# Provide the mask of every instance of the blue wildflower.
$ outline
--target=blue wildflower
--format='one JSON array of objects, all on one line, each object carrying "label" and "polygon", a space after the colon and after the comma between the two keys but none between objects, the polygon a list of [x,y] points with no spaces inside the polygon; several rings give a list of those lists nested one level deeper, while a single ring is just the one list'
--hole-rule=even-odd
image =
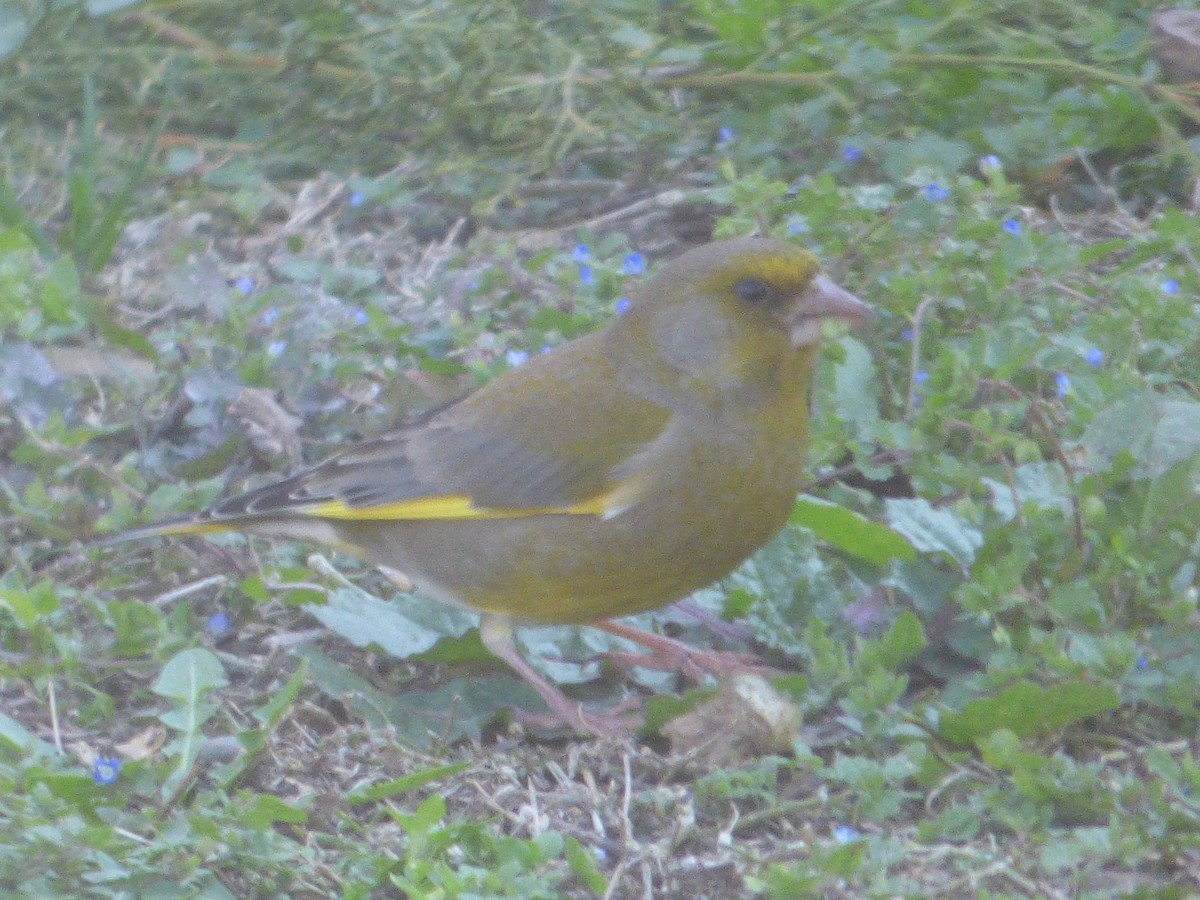
[{"label": "blue wildflower", "polygon": [[622,315],[629,310],[631,303],[628,297],[621,296],[615,301],[614,308],[617,315]]},{"label": "blue wildflower", "polygon": [[636,252],[631,252],[626,257],[623,264],[623,270],[624,274],[634,276],[642,274],[645,270],[645,261],[642,255]]},{"label": "blue wildflower", "polygon": [[348,198],[348,206],[352,209],[357,209],[364,205],[366,199],[364,195],[358,192],[352,192]]},{"label": "blue wildflower", "polygon": [[270,327],[276,324],[280,317],[280,310],[276,307],[271,307],[261,312],[260,320],[265,327]]},{"label": "blue wildflower", "polygon": [[589,259],[590,255],[590,248],[585,244],[577,244],[572,251],[572,257],[574,261],[582,263]]},{"label": "blue wildflower", "polygon": [[363,308],[355,308],[352,313],[352,319],[355,325],[359,326],[363,326],[367,324],[369,320],[369,315]]},{"label": "blue wildflower", "polygon": [[841,151],[841,158],[848,163],[855,163],[861,160],[862,156],[862,151],[858,147],[851,145],[844,145]]},{"label": "blue wildflower", "polygon": [[907,342],[912,342],[914,333],[912,327],[906,327],[902,330],[901,335],[902,339]]},{"label": "blue wildflower", "polygon": [[913,380],[915,385],[920,386],[928,382],[930,376],[926,370],[916,370],[913,375]]},{"label": "blue wildflower", "polygon": [[209,632],[213,635],[218,637],[227,633],[230,629],[230,622],[226,613],[222,611],[218,611],[210,616],[207,621],[207,625]]},{"label": "blue wildflower", "polygon": [[278,340],[270,343],[267,348],[267,355],[272,358],[278,358],[284,353],[288,345],[287,340]]},{"label": "blue wildflower", "polygon": [[1149,662],[1145,653],[1139,653],[1138,657],[1136,658],[1135,665],[1138,671],[1146,672],[1149,668]]},{"label": "blue wildflower", "polygon": [[806,233],[810,230],[807,221],[804,216],[798,215],[791,215],[787,218],[786,225],[788,235],[796,235]]},{"label": "blue wildflower", "polygon": [[117,781],[121,767],[121,759],[114,757],[97,757],[93,764],[92,775],[94,782],[100,785],[111,785]]},{"label": "blue wildflower", "polygon": [[1103,363],[1104,359],[1104,355],[1103,351],[1097,348],[1089,348],[1085,354],[1085,361],[1094,368],[1100,367]]},{"label": "blue wildflower", "polygon": [[1003,230],[1008,233],[1014,235],[1018,235],[1021,233],[1022,227],[1019,221],[1013,218],[1009,218],[1004,221],[1002,225]]},{"label": "blue wildflower", "polygon": [[926,200],[933,202],[940,202],[947,199],[950,195],[949,190],[943,186],[937,183],[932,183],[923,188],[923,194]]},{"label": "blue wildflower", "polygon": [[515,368],[527,362],[529,358],[529,353],[523,350],[511,349],[506,352],[506,360],[510,367]]},{"label": "blue wildflower", "polygon": [[994,154],[989,154],[980,158],[978,165],[981,172],[985,174],[1001,171],[1002,166],[999,157]]},{"label": "blue wildflower", "polygon": [[729,144],[736,140],[737,134],[733,128],[725,126],[719,129],[718,140],[718,144]]},{"label": "blue wildflower", "polygon": [[253,279],[247,276],[241,276],[234,283],[235,288],[244,295],[249,295],[253,290],[255,285]]},{"label": "blue wildflower", "polygon": [[832,829],[833,839],[840,844],[848,844],[861,839],[861,833],[856,829],[847,825],[839,825]]},{"label": "blue wildflower", "polygon": [[1176,295],[1179,291],[1179,285],[1176,280],[1168,278],[1162,281],[1160,285],[1160,288],[1163,294],[1170,295]]},{"label": "blue wildflower", "polygon": [[1055,382],[1056,394],[1059,398],[1063,398],[1071,391],[1071,385],[1069,376],[1064,373],[1060,373],[1055,376]]},{"label": "blue wildflower", "polygon": [[595,280],[594,272],[591,266],[585,264],[579,266],[579,274],[580,282],[587,287],[593,284]]}]

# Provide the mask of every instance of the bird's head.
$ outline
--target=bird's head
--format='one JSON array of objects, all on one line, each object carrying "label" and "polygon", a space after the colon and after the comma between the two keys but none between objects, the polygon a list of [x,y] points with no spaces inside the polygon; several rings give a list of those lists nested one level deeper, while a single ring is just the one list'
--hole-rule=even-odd
[{"label": "bird's head", "polygon": [[757,385],[773,383],[784,365],[797,353],[812,357],[826,321],[843,320],[856,325],[872,317],[871,308],[822,274],[814,256],[802,248],[773,238],[745,237],[695,248],[664,265],[631,300],[630,309],[611,325],[605,340],[606,351],[630,389],[676,410],[696,402],[720,403],[731,396],[742,396]]}]

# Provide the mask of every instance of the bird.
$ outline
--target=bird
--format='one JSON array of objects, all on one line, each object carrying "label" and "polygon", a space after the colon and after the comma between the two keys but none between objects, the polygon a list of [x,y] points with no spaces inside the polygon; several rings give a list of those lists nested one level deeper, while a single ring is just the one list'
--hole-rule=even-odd
[{"label": "bird", "polygon": [[810,391],[824,322],[838,319],[857,326],[872,317],[872,308],[826,276],[810,251],[781,239],[755,236],[726,239],[692,248],[662,265],[606,327],[537,355],[449,405],[373,439],[349,446],[308,469],[219,502],[201,513],[129,530],[104,542],[232,532],[328,545],[405,575],[425,596],[479,612],[482,643],[538,692],[555,718],[582,733],[606,734],[615,728],[603,712],[585,711],[533,668],[517,649],[514,629],[525,624],[595,624],[627,637],[642,633],[610,619],[662,607],[724,577],[783,528],[805,476]]}]

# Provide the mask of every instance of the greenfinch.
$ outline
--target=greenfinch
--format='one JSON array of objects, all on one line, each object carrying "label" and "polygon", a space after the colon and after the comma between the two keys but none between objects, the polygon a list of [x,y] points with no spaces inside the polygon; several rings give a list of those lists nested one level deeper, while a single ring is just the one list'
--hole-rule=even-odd
[{"label": "greenfinch", "polygon": [[541,354],[453,404],[386,435],[349,448],[302,472],[219,503],[199,515],[126,532],[120,539],[233,531],[331,545],[402,573],[431,597],[479,611],[483,643],[536,689],[556,716],[576,728],[601,732],[603,715],[586,714],[532,668],[515,648],[516,623],[592,623],[665,605],[725,576],[783,527],[804,477],[809,391],[823,322],[834,319],[856,323],[870,316],[870,308],[820,272],[814,256],[799,247],[771,238],[747,237],[698,246],[661,267],[607,327]]}]

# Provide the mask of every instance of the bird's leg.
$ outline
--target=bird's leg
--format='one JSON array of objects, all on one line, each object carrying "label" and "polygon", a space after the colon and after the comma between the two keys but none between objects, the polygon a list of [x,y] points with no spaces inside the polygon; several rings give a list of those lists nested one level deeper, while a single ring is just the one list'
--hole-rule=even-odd
[{"label": "bird's leg", "polygon": [[694,681],[702,681],[705,672],[719,677],[744,672],[751,672],[769,677],[780,674],[753,655],[694,648],[680,641],[611,620],[599,620],[591,625],[614,635],[639,644],[651,650],[651,654],[610,653],[616,663],[627,663],[660,670],[677,671]]},{"label": "bird's leg", "polygon": [[601,737],[628,736],[637,724],[626,716],[623,708],[606,713],[584,712],[582,704],[571,700],[531,666],[520,654],[516,646],[514,625],[510,617],[486,613],[481,615],[480,638],[489,651],[504,662],[537,691],[557,719],[575,730]]}]

